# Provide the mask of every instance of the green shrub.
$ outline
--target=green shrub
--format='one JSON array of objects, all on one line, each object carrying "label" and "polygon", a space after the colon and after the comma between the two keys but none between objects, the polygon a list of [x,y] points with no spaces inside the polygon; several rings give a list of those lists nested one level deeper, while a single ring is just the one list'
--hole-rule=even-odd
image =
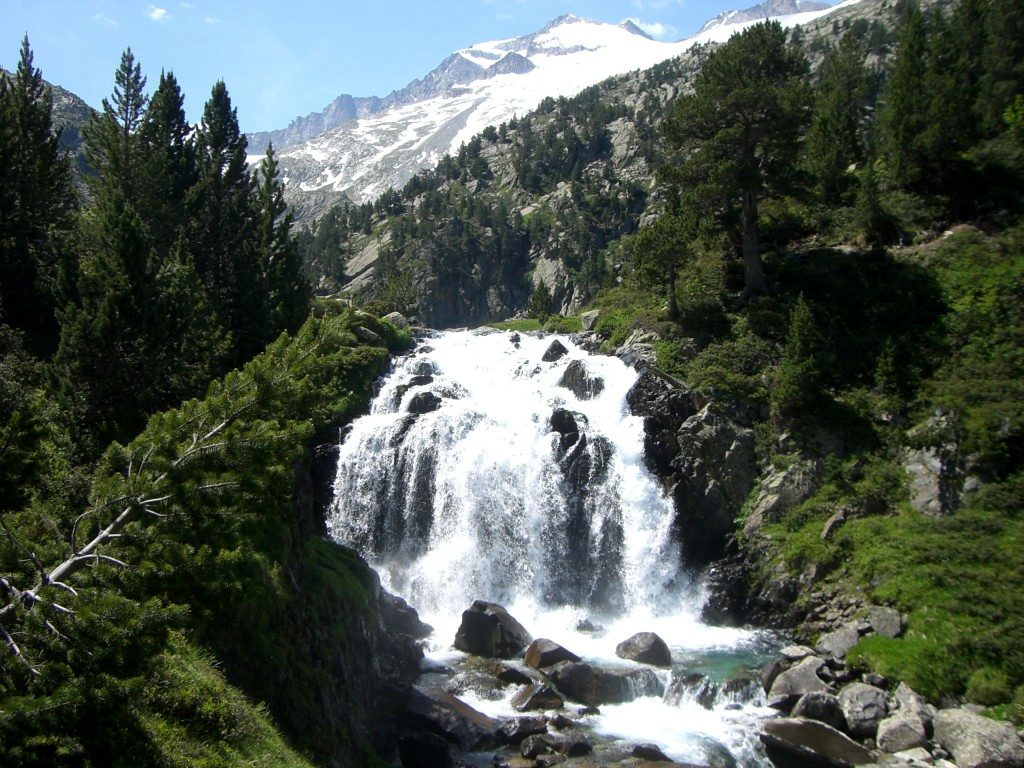
[{"label": "green shrub", "polygon": [[1001,670],[991,667],[983,667],[974,671],[968,679],[965,695],[969,701],[987,706],[992,706],[1006,702],[1010,697],[1010,689],[1006,675]]}]

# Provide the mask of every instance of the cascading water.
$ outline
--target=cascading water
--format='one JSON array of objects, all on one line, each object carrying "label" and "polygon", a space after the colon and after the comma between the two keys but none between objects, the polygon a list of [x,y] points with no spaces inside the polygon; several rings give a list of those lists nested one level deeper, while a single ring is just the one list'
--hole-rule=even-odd
[{"label": "cascading water", "polygon": [[[547,353],[555,338],[486,331],[452,331],[429,338],[384,378],[368,415],[356,421],[341,446],[330,532],[334,538],[357,549],[380,571],[386,588],[406,598],[435,629],[430,650],[448,659],[462,611],[478,598],[503,604],[536,636],[553,639],[594,663],[630,664],[614,657],[615,644],[641,629],[659,633],[673,650],[673,661],[721,678],[759,651],[760,637],[747,632],[706,626],[698,620],[701,592],[682,570],[671,505],[643,465],[643,422],[629,414],[625,398],[638,373],[615,358],[588,354],[563,336],[556,339],[566,350],[557,360]],[[756,694],[738,703],[735,689],[711,702],[696,690],[682,690],[670,703],[648,698],[606,708],[590,722],[597,732],[659,743],[675,758],[690,760],[707,759],[709,738],[726,746],[741,763],[761,764],[753,725],[762,714]],[[469,692],[462,697],[489,714],[512,715],[507,696],[495,701]]]}]

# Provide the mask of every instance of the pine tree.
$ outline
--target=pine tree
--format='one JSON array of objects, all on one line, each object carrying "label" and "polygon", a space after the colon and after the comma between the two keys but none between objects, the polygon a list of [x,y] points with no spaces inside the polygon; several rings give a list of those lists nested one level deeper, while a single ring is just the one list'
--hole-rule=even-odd
[{"label": "pine tree", "polygon": [[71,228],[75,199],[68,160],[59,147],[59,137],[52,124],[52,95],[34,64],[27,36],[22,44],[19,64],[12,79],[0,74],[0,205],[0,310],[10,325],[25,332],[30,346],[41,351],[50,350],[56,339],[57,329],[53,310],[59,266],[60,237]]},{"label": "pine tree", "polygon": [[291,234],[293,216],[284,199],[284,188],[279,176],[279,167],[272,145],[268,144],[266,154],[258,169],[257,178],[257,234],[259,241],[260,262],[267,275],[268,298],[270,310],[269,325],[272,336],[282,331],[295,332],[308,317],[310,289],[302,273],[297,244]]},{"label": "pine tree", "polygon": [[868,161],[859,175],[859,183],[854,212],[854,220],[863,242],[867,245],[873,247],[880,247],[886,243],[891,229],[889,218],[882,206],[873,161]]},{"label": "pine tree", "polygon": [[669,145],[680,154],[680,166],[665,168],[663,178],[676,186],[692,188],[696,199],[704,199],[728,208],[739,202],[746,296],[763,293],[767,290],[758,235],[758,204],[762,196],[786,189],[794,178],[802,134],[810,116],[809,66],[802,52],[787,46],[785,30],[776,22],[757,24],[737,34],[711,54],[695,80],[694,93],[680,97],[664,129]]},{"label": "pine tree", "polygon": [[147,98],[144,93],[146,80],[129,47],[122,55],[120,65],[115,74],[115,85],[111,100],[103,99],[103,112],[92,118],[87,124],[84,133],[87,160],[97,172],[94,183],[94,194],[113,196],[118,194],[134,206],[138,204],[147,178],[140,130],[146,115]]},{"label": "pine tree", "polygon": [[821,67],[821,79],[816,90],[813,116],[807,139],[808,164],[817,181],[819,194],[826,203],[834,204],[840,201],[849,184],[848,167],[863,162],[866,142],[866,124],[872,90],[872,78],[864,64],[865,55],[862,44],[855,35],[847,33],[837,46],[828,51]]},{"label": "pine tree", "polygon": [[649,274],[656,276],[665,288],[668,319],[675,321],[679,318],[676,284],[678,270],[692,257],[692,244],[696,234],[696,224],[690,217],[680,214],[666,214],[638,231],[633,243],[633,250],[638,269]]},{"label": "pine tree", "polygon": [[551,315],[552,293],[545,281],[541,277],[538,281],[530,297],[527,307],[527,315],[532,318],[538,320],[543,323]]},{"label": "pine tree", "polygon": [[912,186],[918,182],[925,159],[922,154],[921,136],[928,125],[929,100],[925,97],[926,85],[928,44],[924,17],[916,4],[912,2],[905,4],[897,26],[898,48],[888,81],[882,95],[879,119],[880,151],[890,168],[894,181],[901,186]]},{"label": "pine tree", "polygon": [[149,229],[155,250],[166,257],[175,246],[187,222],[186,194],[196,181],[195,150],[189,136],[191,130],[184,112],[184,99],[173,73],[161,73],[158,86],[152,97],[140,130],[141,150],[145,167],[145,185],[141,191],[140,212]]},{"label": "pine tree", "polygon": [[813,313],[801,294],[792,312],[785,350],[771,390],[772,417],[779,426],[802,418],[812,410],[822,395],[821,375],[816,352],[818,335]]},{"label": "pine tree", "polygon": [[982,69],[979,85],[977,108],[985,132],[991,136],[1002,131],[1004,113],[1011,105],[1016,95],[1024,92],[1024,6],[1017,0],[991,0],[986,21],[986,43],[981,57]]},{"label": "pine tree", "polygon": [[247,315],[259,301],[260,290],[265,296],[265,286],[254,239],[254,212],[251,198],[253,183],[246,164],[246,139],[239,129],[237,117],[224,82],[218,81],[206,103],[196,139],[198,180],[188,194],[189,218],[188,245],[196,267],[219,318],[220,325],[229,332],[238,363],[261,349],[267,332],[265,322],[267,315],[256,308],[256,315]]}]

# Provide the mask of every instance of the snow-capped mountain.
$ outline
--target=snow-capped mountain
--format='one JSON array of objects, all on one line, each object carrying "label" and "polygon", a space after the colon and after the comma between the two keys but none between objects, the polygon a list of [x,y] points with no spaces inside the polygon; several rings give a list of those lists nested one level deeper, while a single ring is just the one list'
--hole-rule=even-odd
[{"label": "snow-capped mountain", "polygon": [[737,24],[750,21],[759,21],[765,19],[826,10],[831,7],[829,3],[812,0],[767,0],[762,3],[744,10],[726,11],[708,20],[701,28],[698,34],[703,33],[718,27]]},{"label": "snow-capped mountain", "polygon": [[[531,111],[546,97],[570,96],[611,76],[648,67],[680,54],[698,42],[721,41],[764,16],[713,26],[688,39],[670,43],[653,40],[631,22],[615,25],[565,15],[554,20],[537,32],[517,38],[485,42],[454,52],[429,74],[375,103],[343,97],[330,106],[346,119],[333,128],[280,151],[282,173],[291,197],[329,192],[342,193],[358,203],[371,200],[388,189],[401,186],[419,170],[435,166],[444,154],[452,153],[480,131]],[[811,0],[770,0],[784,5],[786,14],[778,20],[788,26],[809,21],[827,12],[828,8],[788,14],[792,6],[806,7]],[[294,122],[286,131],[296,136],[327,120],[323,113]],[[253,151],[260,150],[261,135],[253,135]]]}]

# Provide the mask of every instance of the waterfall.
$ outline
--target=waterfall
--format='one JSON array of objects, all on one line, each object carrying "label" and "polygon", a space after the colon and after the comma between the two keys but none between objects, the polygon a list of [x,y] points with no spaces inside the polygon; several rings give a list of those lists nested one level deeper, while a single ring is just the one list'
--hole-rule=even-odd
[{"label": "waterfall", "polygon": [[[536,636],[555,640],[594,663],[621,664],[614,654],[615,643],[642,629],[660,633],[672,649],[674,659],[724,677],[757,654],[754,633],[706,626],[699,621],[700,590],[682,566],[672,504],[643,464],[643,420],[630,414],[625,398],[639,374],[617,358],[590,354],[565,337],[543,337],[487,330],[439,332],[422,341],[413,353],[397,360],[380,383],[369,414],[355,421],[341,444],[333,507],[328,522],[331,537],[360,551],[377,568],[386,587],[408,600],[435,629],[428,650],[448,655],[462,611],[477,599],[502,603]],[[718,699],[709,711],[689,692],[668,701],[644,698],[630,704],[604,707],[592,727],[610,735],[660,741],[681,757],[707,756],[709,739],[726,746],[745,765],[762,765],[751,724],[757,704]],[[493,702],[468,691],[463,697],[476,708],[507,715],[508,702]]]}]

